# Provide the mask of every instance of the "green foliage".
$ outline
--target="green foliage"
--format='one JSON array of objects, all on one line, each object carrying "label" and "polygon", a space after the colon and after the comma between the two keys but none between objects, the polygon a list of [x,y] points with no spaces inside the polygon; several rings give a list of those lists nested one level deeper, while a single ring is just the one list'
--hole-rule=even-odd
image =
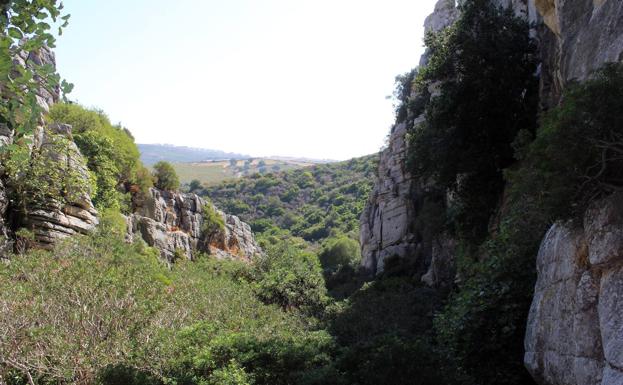
[{"label": "green foliage", "polygon": [[69,15],[61,15],[62,4],[56,0],[44,1],[12,0],[3,2],[0,6],[0,87],[3,95],[0,99],[0,123],[5,123],[15,130],[18,138],[32,133],[40,120],[42,109],[38,104],[36,99],[38,90],[44,89],[53,94],[59,86],[66,93],[71,91],[72,85],[62,81],[53,66],[46,64],[40,65],[31,61],[27,67],[13,64],[13,59],[17,57],[26,57],[32,53],[36,53],[45,46],[54,48],[55,38],[49,31],[54,24],[58,28],[59,36],[68,23]]},{"label": "green foliage", "polygon": [[92,179],[87,179],[76,169],[70,166],[66,159],[76,157],[75,151],[70,144],[69,140],[61,135],[45,132],[46,143],[39,148],[31,151],[27,146],[21,145],[11,146],[5,156],[4,165],[16,204],[16,208],[22,210],[27,208],[50,204],[50,202],[67,203],[75,202],[85,194],[91,194],[95,189]]},{"label": "green foliage", "polygon": [[359,242],[345,236],[340,236],[342,237],[331,238],[326,241],[319,255],[320,261],[324,269],[332,270],[336,270],[344,266],[348,266],[355,267],[361,262],[361,255]]},{"label": "green foliage", "polygon": [[190,192],[195,192],[200,189],[202,188],[201,182],[199,180],[195,179],[194,179],[189,183],[188,190]]},{"label": "green foliage", "polygon": [[456,24],[437,35],[427,35],[426,42],[432,54],[427,66],[421,70],[415,83],[417,90],[425,90],[431,82],[441,82],[433,86],[441,91],[439,95],[431,98],[426,105],[426,122],[410,126],[410,164],[414,174],[423,179],[432,178],[437,186],[451,190],[455,195],[456,226],[460,235],[477,243],[483,241],[492,214],[504,185],[503,171],[515,161],[511,144],[521,129],[534,131],[537,102],[537,88],[535,46],[528,32],[529,26],[523,19],[515,17],[511,9],[499,9],[489,0],[474,0],[462,3],[460,17]]},{"label": "green foliage", "polygon": [[370,156],[344,162],[329,164],[259,176],[255,175],[234,181],[225,182],[220,185],[206,188],[205,192],[218,206],[250,223],[254,232],[259,233],[259,238],[264,240],[273,239],[275,235],[301,237],[310,242],[321,243],[325,238],[339,234],[352,234],[358,232],[360,216],[374,182],[374,173],[377,166],[375,157]]},{"label": "green foliage", "polygon": [[178,189],[180,183],[174,168],[170,163],[164,161],[160,161],[153,166],[154,170],[154,185],[158,188],[164,190],[170,191],[174,191]]},{"label": "green foliage", "polygon": [[0,264],[0,307],[12,310],[0,313],[0,376],[4,379],[16,377],[25,380],[28,372],[38,384],[92,383],[95,378],[99,384],[203,384],[227,380],[259,384],[291,384],[302,371],[327,364],[333,341],[325,332],[313,332],[298,314],[282,312],[277,306],[263,304],[255,295],[248,268],[239,262],[199,258],[196,262],[180,261],[169,270],[167,265],[159,261],[158,252],[141,242],[128,246],[117,231],[119,216],[103,214],[103,224],[94,235],[70,239],[58,245],[53,252],[33,251],[22,257],[13,257],[10,264]]},{"label": "green foliage", "polygon": [[298,249],[284,243],[267,250],[267,256],[256,262],[259,276],[254,286],[255,291],[260,299],[267,303],[276,304],[285,309],[300,309],[309,314],[318,314],[327,300],[325,285],[320,264],[316,255]]},{"label": "green foliage", "polygon": [[216,233],[221,232],[225,230],[225,223],[223,218],[216,210],[215,206],[211,203],[208,203],[202,207],[202,212],[203,222],[201,230],[204,235],[210,236]]},{"label": "green foliage", "polygon": [[568,86],[560,106],[549,111],[543,116],[541,125],[533,142],[526,146],[518,147],[519,151],[525,154],[525,164],[518,172],[509,172],[509,177],[517,193],[530,196],[538,205],[549,208],[544,214],[550,220],[582,216],[587,207],[595,200],[623,189],[623,107],[623,64],[611,64],[598,71],[585,83]]},{"label": "green foliage", "polygon": [[48,119],[52,122],[72,125],[73,140],[87,160],[88,169],[96,176],[97,192],[92,198],[98,209],[114,208],[118,210],[124,208],[126,197],[124,197],[124,184],[137,184],[142,192],[146,192],[151,185],[151,177],[147,175],[139,159],[139,153],[133,138],[128,131],[120,126],[113,126],[106,115],[100,110],[90,110],[76,104],[60,104],[52,106]]},{"label": "green foliage", "polygon": [[180,358],[173,368],[181,373],[170,372],[183,383],[201,383],[199,379],[208,377],[208,383],[214,383],[221,376],[227,376],[238,381],[246,381],[258,385],[284,385],[298,383],[300,378],[308,371],[328,364],[333,346],[332,339],[324,332],[306,332],[302,329],[297,333],[281,328],[270,331],[261,329],[254,332],[242,331],[231,333],[219,333],[212,325],[202,322],[182,331],[178,336],[177,346],[181,352]]},{"label": "green foliage", "polygon": [[208,379],[208,385],[252,385],[252,377],[246,373],[244,369],[233,359],[232,359],[227,366],[214,370]]}]

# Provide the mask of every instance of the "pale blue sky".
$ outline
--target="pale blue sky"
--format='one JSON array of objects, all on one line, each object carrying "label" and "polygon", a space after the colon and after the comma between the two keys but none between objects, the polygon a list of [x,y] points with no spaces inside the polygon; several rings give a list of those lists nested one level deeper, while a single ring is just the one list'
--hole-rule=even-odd
[{"label": "pale blue sky", "polygon": [[56,45],[58,72],[76,86],[70,97],[87,106],[96,106],[107,112],[113,122],[119,122],[128,127],[140,143],[165,143],[217,149],[259,156],[276,155],[319,158],[344,159],[376,152],[382,145],[393,120],[392,102],[384,98],[392,92],[394,77],[416,65],[422,52],[423,24],[425,17],[433,11],[434,0],[108,0],[65,0],[65,10],[72,15],[69,26]]}]

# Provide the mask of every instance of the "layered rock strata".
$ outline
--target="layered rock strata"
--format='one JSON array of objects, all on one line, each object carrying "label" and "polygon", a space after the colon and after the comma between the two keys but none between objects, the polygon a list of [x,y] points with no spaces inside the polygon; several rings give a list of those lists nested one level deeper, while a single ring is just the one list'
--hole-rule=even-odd
[{"label": "layered rock strata", "polygon": [[193,260],[198,252],[204,252],[222,258],[231,258],[249,261],[263,252],[255,241],[253,234],[249,225],[241,221],[238,217],[226,214],[219,210],[215,211],[223,219],[224,225],[223,229],[206,234],[203,229],[204,219],[202,211],[207,202],[195,194],[189,194],[170,192],[152,188],[147,196],[135,195],[134,200],[134,213],[128,217],[128,241],[132,241],[138,237],[142,238],[146,243],[159,249],[162,257],[170,262],[181,256]]},{"label": "layered rock strata", "polygon": [[[85,234],[93,230],[98,223],[97,212],[87,191],[83,189],[68,194],[60,199],[52,199],[46,202],[27,206],[25,215],[21,220],[21,225],[34,233],[36,246],[49,249],[59,240],[75,234]],[[71,126],[62,124],[52,124],[42,131],[39,147],[32,150],[39,156],[48,158],[53,161],[46,163],[59,169],[49,170],[49,174],[57,173],[62,177],[72,174],[73,179],[86,184],[90,177],[86,162],[75,143],[71,139]],[[57,146],[59,137],[65,139],[66,146]]]}]

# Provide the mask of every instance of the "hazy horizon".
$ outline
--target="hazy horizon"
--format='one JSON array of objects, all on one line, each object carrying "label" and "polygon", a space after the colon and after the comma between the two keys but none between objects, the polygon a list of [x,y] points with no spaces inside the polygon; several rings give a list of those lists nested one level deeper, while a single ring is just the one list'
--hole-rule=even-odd
[{"label": "hazy horizon", "polygon": [[72,15],[69,26],[58,40],[56,52],[59,73],[76,86],[69,98],[86,106],[102,108],[112,120],[126,126],[140,144],[168,144],[233,152],[258,157],[274,156],[342,160],[378,152],[393,121],[392,101],[385,98],[393,92],[394,77],[415,67],[423,50],[423,21],[433,10],[435,0],[414,1],[392,0],[382,2],[344,0],[338,3],[324,0],[314,2],[277,0],[233,0],[228,2],[185,0],[174,2],[137,0],[130,3],[114,0],[105,3],[67,0],[64,10]]}]

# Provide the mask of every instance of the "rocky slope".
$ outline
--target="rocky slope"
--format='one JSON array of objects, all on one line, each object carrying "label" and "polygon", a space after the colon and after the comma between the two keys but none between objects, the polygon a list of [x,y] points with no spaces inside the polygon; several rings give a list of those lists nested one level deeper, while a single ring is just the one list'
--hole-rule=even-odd
[{"label": "rocky slope", "polygon": [[262,253],[261,249],[256,243],[249,225],[241,221],[238,217],[226,214],[220,210],[216,210],[217,214],[221,216],[225,225],[223,229],[212,234],[204,234],[202,228],[204,221],[202,208],[208,203],[195,194],[189,194],[169,192],[151,188],[149,196],[143,197],[138,193],[133,199],[134,213],[127,218],[128,228],[127,241],[131,241],[140,236],[146,243],[159,249],[162,257],[170,262],[179,257],[185,257],[192,260],[198,252],[205,252],[221,258],[229,257],[248,261]]}]

